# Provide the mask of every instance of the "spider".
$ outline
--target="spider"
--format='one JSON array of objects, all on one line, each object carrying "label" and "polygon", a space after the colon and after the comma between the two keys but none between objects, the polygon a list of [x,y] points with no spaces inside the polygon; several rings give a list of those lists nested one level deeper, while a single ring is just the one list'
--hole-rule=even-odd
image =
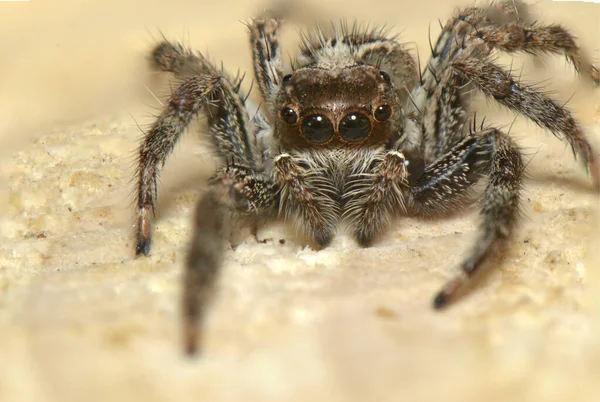
[{"label": "spider", "polygon": [[511,0],[457,10],[444,26],[424,70],[398,40],[384,29],[368,29],[342,23],[327,33],[319,27],[312,33],[302,33],[302,42],[291,73],[285,75],[278,34],[282,21],[281,13],[267,11],[248,24],[255,77],[264,101],[262,109],[251,113],[241,86],[242,78],[231,78],[201,55],[181,45],[165,41],[154,47],[149,60],[157,70],[171,73],[180,81],[164,108],[140,143],[137,176],[137,255],[150,253],[151,221],[157,195],[157,175],[180,136],[192,120],[200,114],[206,116],[208,132],[222,164],[212,178],[196,206],[191,243],[185,267],[183,291],[184,343],[186,352],[193,355],[201,345],[203,317],[222,262],[223,244],[231,223],[240,220],[252,227],[278,217],[295,224],[318,249],[329,244],[340,221],[344,221],[360,246],[370,246],[391,224],[394,217],[411,212],[430,215],[463,208],[479,180],[487,177],[485,189],[481,194],[481,221],[475,243],[459,266],[459,274],[444,285],[432,301],[437,310],[449,304],[481,269],[493,251],[509,237],[518,220],[520,196],[525,167],[520,150],[508,135],[494,126],[476,123],[469,106],[469,92],[474,90],[528,118],[570,145],[590,173],[596,190],[600,190],[600,177],[594,153],[581,127],[568,110],[533,86],[524,84],[493,61],[494,52],[563,53],[578,71],[598,84],[599,72],[581,52],[572,35],[560,25],[540,25],[522,18],[525,5]]}]

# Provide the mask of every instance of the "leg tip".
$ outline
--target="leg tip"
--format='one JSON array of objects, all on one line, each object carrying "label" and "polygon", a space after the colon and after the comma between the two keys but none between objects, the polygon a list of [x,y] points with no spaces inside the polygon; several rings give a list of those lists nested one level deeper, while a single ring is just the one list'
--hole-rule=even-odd
[{"label": "leg tip", "polygon": [[443,292],[439,292],[435,297],[433,301],[433,308],[437,310],[440,310],[446,307],[450,300],[449,296],[445,293]]},{"label": "leg tip", "polygon": [[150,251],[151,243],[150,239],[146,239],[140,238],[137,242],[135,249],[136,256],[144,255],[148,255]]},{"label": "leg tip", "polygon": [[374,235],[371,234],[373,233],[367,233],[362,231],[355,234],[355,238],[359,245],[364,248],[369,248],[367,247],[373,246],[372,245],[374,241]]},{"label": "leg tip", "polygon": [[187,357],[192,358],[198,357],[200,354],[200,353],[196,344],[186,344],[184,347],[184,352]]},{"label": "leg tip", "polygon": [[169,42],[165,41],[155,46],[151,52],[149,57],[152,68],[159,71],[173,72],[177,66],[181,63],[181,56],[179,50]]},{"label": "leg tip", "polygon": [[200,350],[199,333],[195,329],[187,328],[186,327],[184,335],[184,351],[185,355],[191,358],[200,355]]},{"label": "leg tip", "polygon": [[314,234],[313,239],[316,245],[319,250],[326,248],[331,242],[333,238],[333,235],[331,231],[319,231]]},{"label": "leg tip", "polygon": [[588,161],[585,167],[588,174],[592,179],[595,192],[600,194],[600,167],[594,162],[596,161]]}]

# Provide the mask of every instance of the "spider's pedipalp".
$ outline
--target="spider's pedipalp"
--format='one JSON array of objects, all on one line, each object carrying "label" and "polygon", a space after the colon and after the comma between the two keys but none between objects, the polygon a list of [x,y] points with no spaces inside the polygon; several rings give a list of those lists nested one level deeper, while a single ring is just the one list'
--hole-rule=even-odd
[{"label": "spider's pedipalp", "polygon": [[352,233],[360,245],[365,246],[371,245],[376,236],[388,228],[393,218],[397,213],[405,211],[404,193],[408,186],[407,160],[401,152],[393,151],[374,153],[371,160],[365,161],[363,167],[367,169],[351,173],[343,198],[344,204],[344,218],[349,221]]},{"label": "spider's pedipalp", "polygon": [[280,216],[292,220],[320,247],[324,247],[329,244],[335,232],[336,224],[340,214],[339,207],[335,201],[336,193],[334,183],[314,163],[310,157],[300,160],[289,154],[285,153],[276,157],[273,164],[273,179],[276,185],[281,189],[280,198]]}]

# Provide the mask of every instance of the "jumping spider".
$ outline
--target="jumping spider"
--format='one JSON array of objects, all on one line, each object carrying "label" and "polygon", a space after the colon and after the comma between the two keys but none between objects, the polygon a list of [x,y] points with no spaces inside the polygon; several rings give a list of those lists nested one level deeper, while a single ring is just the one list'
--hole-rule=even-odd
[{"label": "jumping spider", "polygon": [[183,131],[196,116],[203,113],[216,151],[224,163],[210,180],[208,189],[201,197],[195,210],[194,229],[185,269],[183,303],[185,347],[188,353],[196,352],[203,313],[220,266],[229,218],[240,218],[251,224],[279,217],[296,224],[316,246],[325,247],[331,241],[339,220],[347,222],[353,237],[362,246],[368,246],[391,225],[392,218],[409,210],[429,215],[462,207],[479,179],[488,177],[481,199],[481,222],[477,239],[460,266],[460,274],[446,284],[434,298],[433,306],[442,309],[484,264],[493,248],[509,237],[517,221],[525,165],[520,151],[511,138],[496,127],[476,124],[468,105],[469,92],[474,89],[552,132],[569,144],[590,172],[596,190],[600,189],[600,177],[594,153],[580,125],[565,108],[532,85],[526,85],[493,62],[493,52],[564,53],[578,72],[599,83],[599,72],[581,52],[570,34],[559,25],[540,25],[522,19],[524,5],[510,0],[458,10],[444,26],[425,69],[421,70],[403,45],[383,30],[370,30],[340,24],[328,34],[318,27],[314,33],[304,35],[292,73],[284,75],[282,53],[278,37],[281,17],[268,12],[248,23],[256,81],[264,101],[264,108],[252,114],[248,109],[239,78],[232,79],[200,54],[178,44],[163,42],[151,52],[151,62],[156,69],[172,73],[181,82],[149,131],[145,134],[139,150],[136,254],[149,254],[151,233],[150,222],[157,194],[157,174]]}]

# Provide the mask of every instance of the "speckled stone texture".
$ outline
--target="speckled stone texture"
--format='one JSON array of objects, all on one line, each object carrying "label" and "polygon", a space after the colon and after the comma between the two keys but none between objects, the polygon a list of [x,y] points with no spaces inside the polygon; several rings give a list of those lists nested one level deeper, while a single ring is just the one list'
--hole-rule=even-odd
[{"label": "speckled stone texture", "polygon": [[[186,136],[163,173],[152,253],[148,258],[133,258],[133,172],[139,132],[161,105],[143,88],[147,85],[160,94],[160,78],[146,74],[143,55],[160,27],[168,37],[182,38],[231,69],[251,70],[243,24],[262,3],[176,1],[171,9],[155,4],[61,1],[52,6],[35,2],[0,7],[0,36],[14,41],[2,45],[9,57],[0,70],[6,89],[0,96],[1,177],[8,185],[0,190],[0,401],[262,401],[600,401],[600,277],[597,197],[585,172],[561,142],[519,118],[510,132],[527,153],[529,178],[523,196],[523,222],[512,240],[466,297],[443,313],[431,310],[431,296],[450,277],[473,238],[477,215],[475,209],[451,217],[427,221],[414,218],[400,218],[392,231],[371,248],[362,249],[341,232],[330,247],[318,252],[302,244],[292,230],[283,225],[268,225],[258,233],[269,242],[260,245],[245,231],[236,250],[228,248],[219,291],[208,317],[205,350],[201,359],[185,359],[181,352],[178,309],[181,271],[186,252],[193,204],[214,164],[198,133]],[[389,1],[370,8],[358,2],[311,4],[317,15],[351,17],[393,23],[406,41],[416,40],[423,59],[427,54],[427,26],[432,21],[432,37],[438,32],[436,18],[446,18],[455,5],[431,0],[410,6]],[[541,81],[565,102],[575,92],[569,103],[600,150],[600,96],[575,78],[562,59],[547,57],[541,70],[538,61],[519,57],[514,60],[528,81]],[[590,50],[598,50],[600,11],[594,5],[537,4],[542,21],[566,23]],[[509,126],[513,115],[492,107],[487,119]],[[291,51],[295,35],[293,28],[286,33]]]}]

